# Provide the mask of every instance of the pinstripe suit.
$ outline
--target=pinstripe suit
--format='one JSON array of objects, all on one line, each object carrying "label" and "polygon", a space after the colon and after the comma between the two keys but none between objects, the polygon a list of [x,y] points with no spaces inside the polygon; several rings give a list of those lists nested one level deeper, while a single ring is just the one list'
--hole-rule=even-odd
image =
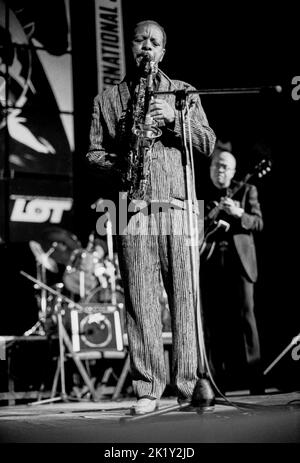
[{"label": "pinstripe suit", "polygon": [[[186,212],[183,207],[186,191],[183,163],[181,149],[181,130],[178,112],[175,108],[175,95],[163,96],[175,111],[175,122],[170,128],[161,123],[162,135],[154,144],[151,163],[149,200],[168,202],[176,198],[182,207],[149,214],[144,210],[132,215],[128,221],[127,233],[118,236],[118,249],[121,273],[124,285],[128,335],[134,391],[138,397],[148,396],[160,398],[164,390],[166,381],[161,330],[161,311],[159,301],[159,271],[162,274],[168,296],[172,320],[173,343],[172,368],[173,377],[179,396],[191,397],[197,378],[197,352],[189,249],[184,234]],[[128,151],[129,115],[131,100],[131,83],[125,79],[118,85],[106,90],[95,98],[90,135],[90,147],[87,156],[90,165],[113,172],[121,190],[125,187],[124,180]],[[215,134],[209,126],[199,98],[194,95],[190,101],[190,122],[194,153],[210,156],[215,142]],[[156,91],[174,91],[174,85],[179,89],[192,88],[182,81],[170,81],[160,73]]]}]

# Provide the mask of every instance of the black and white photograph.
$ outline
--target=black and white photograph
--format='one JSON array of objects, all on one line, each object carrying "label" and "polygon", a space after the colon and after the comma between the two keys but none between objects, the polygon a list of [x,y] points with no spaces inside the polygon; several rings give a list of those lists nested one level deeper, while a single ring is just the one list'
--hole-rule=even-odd
[{"label": "black and white photograph", "polygon": [[89,443],[97,444],[99,461],[154,461],[182,459],[199,461],[203,451],[217,449],[219,444],[300,444],[300,325],[298,287],[298,235],[300,84],[296,12],[292,5],[266,5],[159,0],[53,0],[49,4],[35,0],[0,0],[0,253],[1,271],[0,376],[0,444],[85,444],[83,452],[90,452]]}]

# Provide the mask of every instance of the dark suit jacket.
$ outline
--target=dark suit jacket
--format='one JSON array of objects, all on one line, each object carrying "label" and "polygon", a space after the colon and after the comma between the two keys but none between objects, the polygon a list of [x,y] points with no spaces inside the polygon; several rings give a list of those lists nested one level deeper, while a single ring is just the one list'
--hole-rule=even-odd
[{"label": "dark suit jacket", "polygon": [[[245,184],[232,199],[236,200],[245,211],[241,218],[234,218],[222,213],[219,217],[230,223],[230,228],[227,233],[232,236],[234,245],[243,267],[249,279],[254,283],[257,279],[257,261],[254,237],[254,233],[263,229],[263,221],[261,209],[258,197],[257,188],[252,184]],[[230,187],[227,192],[230,196],[230,191],[238,182],[232,181]],[[215,187],[215,193],[218,191]]]}]

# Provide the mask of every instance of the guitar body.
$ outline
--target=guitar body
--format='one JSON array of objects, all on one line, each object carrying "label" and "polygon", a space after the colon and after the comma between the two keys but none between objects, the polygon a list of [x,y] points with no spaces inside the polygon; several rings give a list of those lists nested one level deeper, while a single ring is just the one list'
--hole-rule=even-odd
[{"label": "guitar body", "polygon": [[214,251],[216,243],[216,241],[208,242],[210,241],[203,241],[203,242],[200,247],[200,257],[206,261],[208,261],[212,255]]},{"label": "guitar body", "polygon": [[[222,202],[212,201],[207,206],[208,211],[204,219],[204,236],[203,241],[200,247],[200,255],[202,260],[208,260],[212,255],[216,245],[217,237],[216,233],[220,230],[227,232],[230,228],[230,224],[224,217],[220,218],[220,215],[222,211]],[[271,170],[271,161],[269,160],[263,159],[260,163],[256,165],[252,173],[248,173],[243,180],[237,183],[233,189],[231,189],[229,194],[227,194],[227,198],[234,198],[237,194],[246,184],[250,178],[256,175],[260,178]]]},{"label": "guitar body", "polygon": [[230,223],[224,220],[220,219],[210,224],[208,229],[204,232],[204,238],[202,243],[200,247],[200,255],[202,259],[208,260],[212,255],[216,245],[218,232],[222,231],[223,232],[227,232],[230,227]]}]

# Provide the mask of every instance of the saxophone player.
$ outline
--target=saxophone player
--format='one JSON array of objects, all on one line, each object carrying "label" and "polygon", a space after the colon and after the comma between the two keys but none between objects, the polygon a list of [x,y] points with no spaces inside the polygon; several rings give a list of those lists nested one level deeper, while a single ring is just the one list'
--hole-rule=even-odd
[{"label": "saxophone player", "polygon": [[[132,383],[137,400],[131,410],[131,414],[144,414],[152,412],[159,407],[159,400],[165,389],[166,381],[159,295],[161,274],[167,292],[172,322],[172,381],[180,404],[190,403],[197,380],[203,372],[199,371],[194,307],[193,302],[190,251],[184,235],[186,187],[184,176],[180,116],[175,104],[175,94],[154,96],[156,91],[171,91],[183,89],[193,89],[190,85],[178,80],[172,80],[158,68],[166,52],[166,34],[164,28],[155,21],[147,20],[135,24],[131,44],[132,60],[128,73],[122,81],[95,97],[90,133],[90,143],[87,160],[90,167],[104,171],[112,175],[121,191],[126,191],[130,200],[143,200],[148,206],[155,202],[176,204],[176,208],[172,207],[152,213],[139,209],[129,217],[126,233],[120,233],[117,237],[119,261],[124,288]],[[191,138],[194,155],[211,156],[215,143],[215,134],[209,125],[198,94],[189,97]],[[204,411],[212,408],[214,396],[208,380],[203,391],[202,403]]]}]

